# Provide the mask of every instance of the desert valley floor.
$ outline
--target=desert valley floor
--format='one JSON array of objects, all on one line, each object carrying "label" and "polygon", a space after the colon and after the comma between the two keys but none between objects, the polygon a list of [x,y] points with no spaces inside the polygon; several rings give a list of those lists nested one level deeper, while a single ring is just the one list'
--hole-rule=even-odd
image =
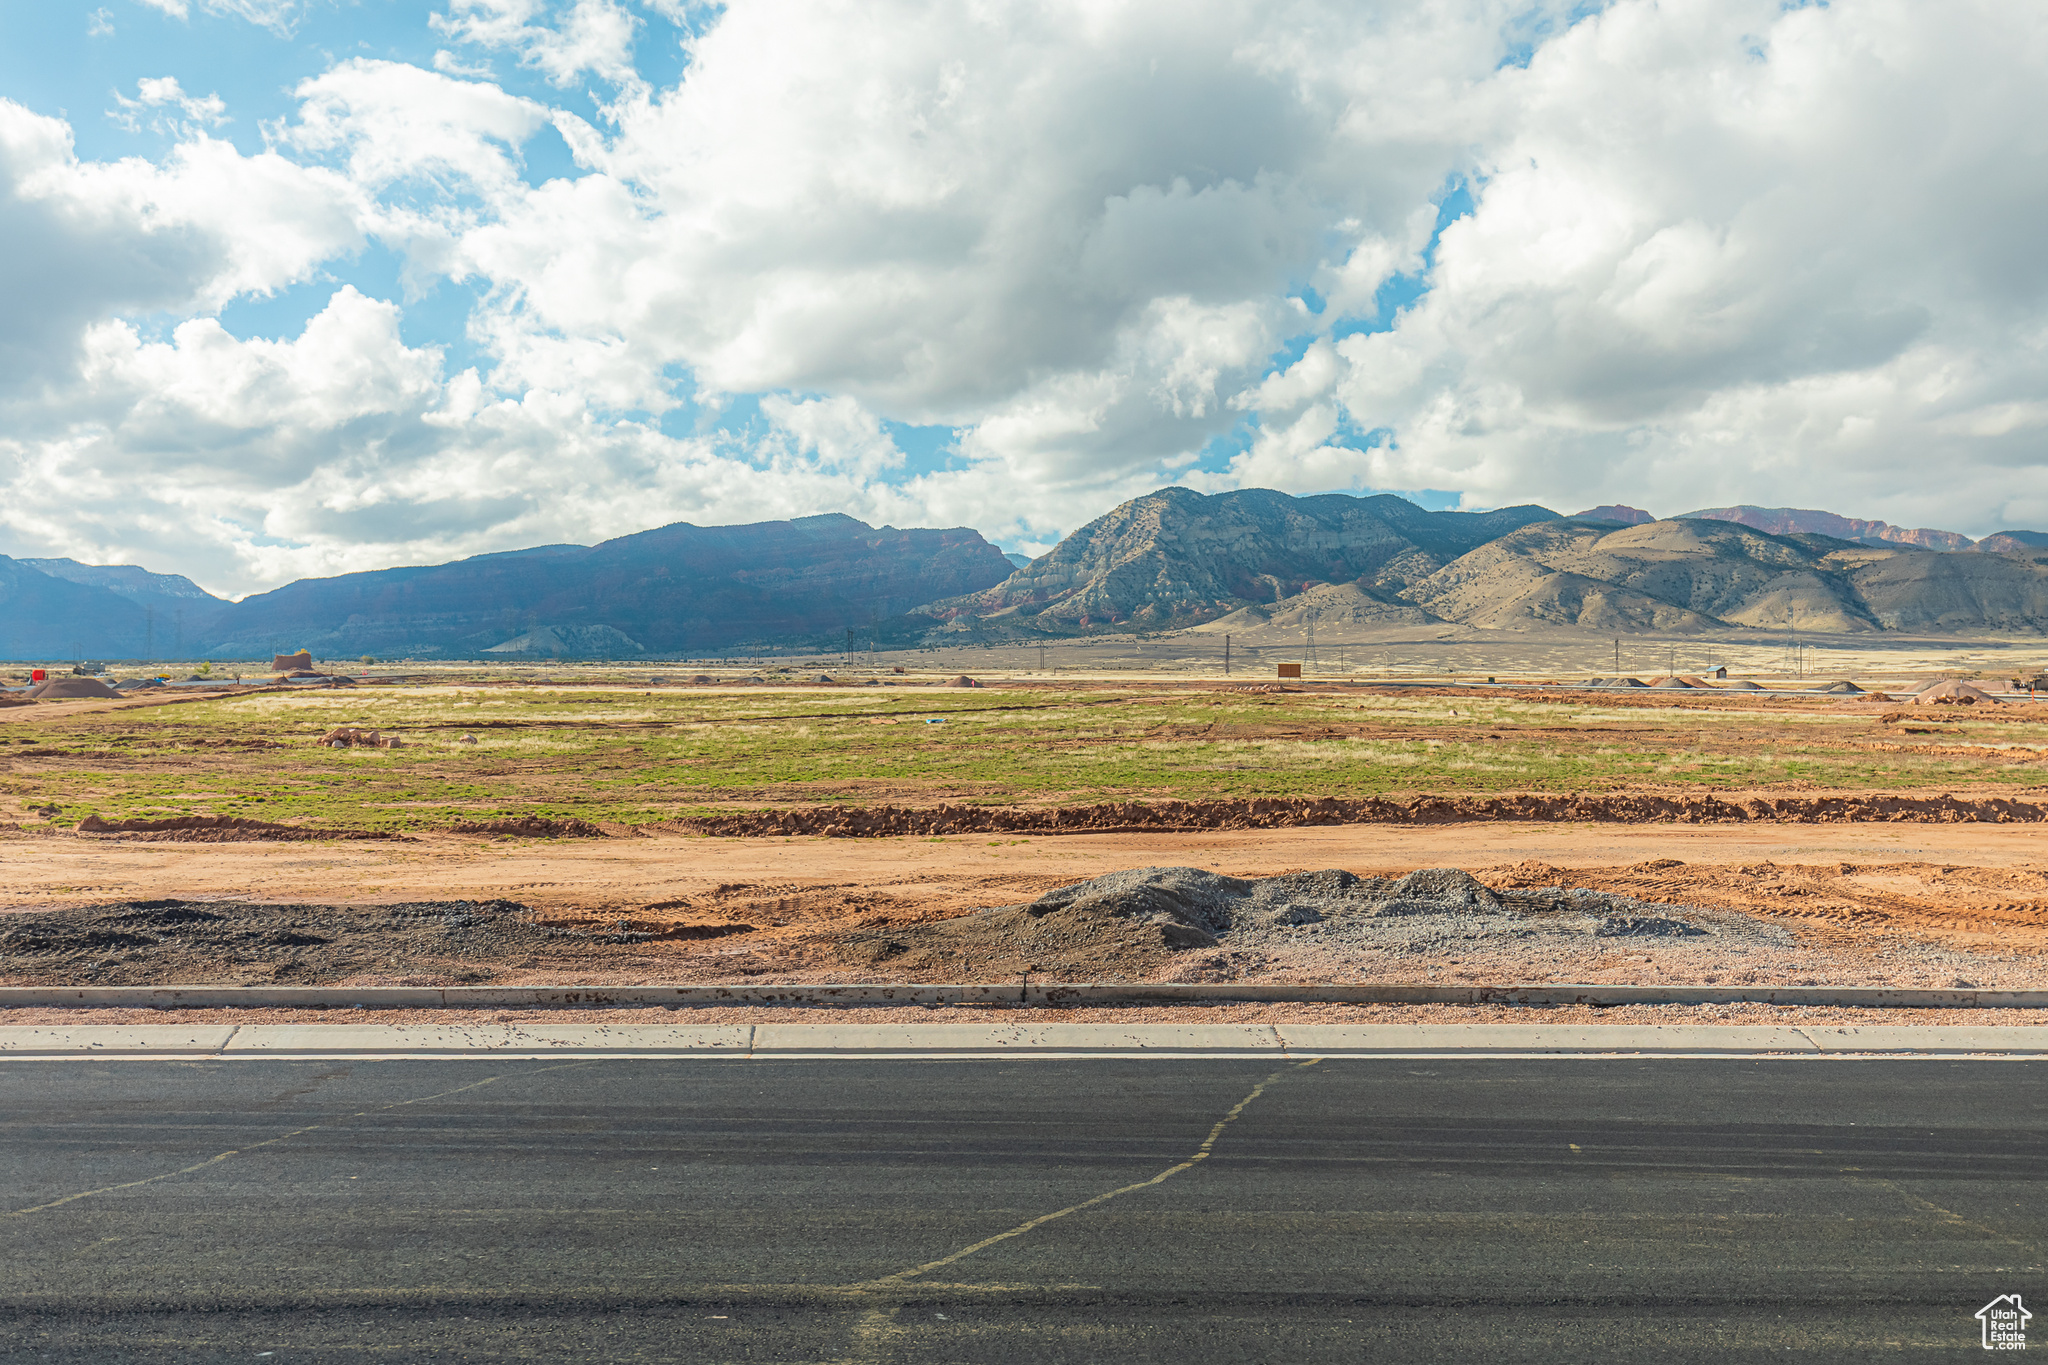
[{"label": "desert valley floor", "polygon": [[[981,677],[975,687],[925,660],[822,674],[818,663],[693,672],[477,670],[0,709],[0,796],[15,812],[0,834],[0,985],[853,983],[858,981],[1541,982],[2040,988],[2048,940],[2048,705],[2015,692],[1982,706],[1912,706],[1913,679],[1864,675],[1855,694],[1815,694],[1781,677],[1761,696],[1711,687],[1616,692],[1311,679],[1304,683],[1145,674]],[[1472,880],[1416,900],[1417,869],[1456,869]],[[1681,1013],[1747,1019],[1769,1006],[1670,1007]],[[399,745],[334,747],[333,734],[353,728]],[[1116,878],[1155,868],[1138,900]],[[1235,1013],[1339,1009],[1234,1005]]]}]

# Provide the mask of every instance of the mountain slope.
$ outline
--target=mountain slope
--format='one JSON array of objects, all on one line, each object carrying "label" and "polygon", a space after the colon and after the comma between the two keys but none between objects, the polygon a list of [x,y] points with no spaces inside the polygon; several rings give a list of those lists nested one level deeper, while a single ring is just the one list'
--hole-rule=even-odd
[{"label": "mountain slope", "polygon": [[1896,544],[1946,551],[1969,550],[1976,542],[1959,533],[1927,528],[1905,528],[1881,521],[1845,517],[1826,511],[1811,509],[1773,508],[1739,505],[1730,507],[1705,509],[1684,514],[1682,519],[1730,521],[1777,535],[1811,533],[1863,544],[1882,546]]},{"label": "mountain slope", "polygon": [[47,661],[80,658],[128,658],[142,656],[148,634],[145,607],[106,588],[50,575],[17,560],[0,555],[0,658]]},{"label": "mountain slope", "polygon": [[231,604],[205,591],[183,575],[155,573],[135,565],[91,565],[67,558],[36,558],[17,561],[50,576],[79,584],[103,589],[144,608],[144,641],[133,653],[182,657],[186,643],[205,639],[218,615]]},{"label": "mountain slope", "polygon": [[1685,632],[1734,626],[1840,633],[1886,630],[2048,632],[2048,556],[1930,551],[1902,546],[1873,547],[1814,534],[1774,535],[1731,522],[1681,519],[1624,527],[1570,520],[1526,526],[1472,552],[1401,594],[1437,617],[1484,629],[1532,629],[1554,624],[1607,631]]},{"label": "mountain slope", "polygon": [[1399,497],[1332,495],[1297,498],[1269,490],[1245,490],[1211,496],[1171,486],[1127,503],[1070,535],[1051,551],[992,588],[926,605],[918,614],[958,627],[1061,634],[1102,630],[1167,629],[1203,624],[1249,606],[1277,603],[1319,583],[1354,583],[1386,598],[1481,544],[1518,527],[1556,517],[1545,508],[1521,507],[1486,513],[1428,512]]},{"label": "mountain slope", "polygon": [[540,653],[559,653],[563,641],[617,641],[595,628],[615,632],[646,653],[704,653],[777,638],[834,636],[939,597],[987,588],[1010,575],[1013,566],[975,530],[879,529],[840,514],[741,526],[703,527],[680,523],[607,541],[595,547],[551,546],[480,556],[444,565],[392,569],[298,582],[234,605],[220,619],[214,653],[248,655],[304,647],[323,657],[400,654],[418,657],[473,657],[525,635]]}]

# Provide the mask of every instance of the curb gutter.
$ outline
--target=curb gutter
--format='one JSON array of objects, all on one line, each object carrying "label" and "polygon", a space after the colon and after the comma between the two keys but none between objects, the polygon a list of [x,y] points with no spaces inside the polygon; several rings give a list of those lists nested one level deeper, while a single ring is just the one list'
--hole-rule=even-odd
[{"label": "curb gutter", "polygon": [[955,1023],[698,1025],[665,1023],[551,1025],[538,1021],[531,1025],[52,1025],[0,1027],[0,1062],[67,1059],[280,1060],[318,1058],[523,1059],[663,1058],[705,1060],[838,1059],[1296,1059],[1358,1057],[1759,1057],[1795,1059],[1896,1057],[2048,1059],[2048,1026],[1984,1026],[1408,1025]]},{"label": "curb gutter", "polygon": [[731,1006],[1030,1005],[1035,1006],[1248,1003],[1302,1003],[1581,1006],[1744,1003],[1826,1007],[2048,1009],[2048,990],[1911,989],[1867,987],[1649,986],[1561,984],[1464,986],[1383,984],[1370,985],[1021,983],[922,985],[916,984],[580,987],[0,987],[0,1008],[324,1008],[421,1009],[667,1007]]}]

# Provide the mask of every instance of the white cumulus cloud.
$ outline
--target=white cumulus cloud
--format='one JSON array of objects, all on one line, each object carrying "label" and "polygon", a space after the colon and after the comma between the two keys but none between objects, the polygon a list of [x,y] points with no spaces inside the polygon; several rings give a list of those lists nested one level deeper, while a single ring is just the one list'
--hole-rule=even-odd
[{"label": "white cumulus cloud", "polygon": [[[835,510],[899,524],[965,524],[1034,545],[1153,485],[1459,489],[1471,504],[1631,502],[1668,513],[1732,500],[1795,503],[1973,532],[2048,522],[2048,265],[2037,245],[2048,197],[2041,147],[2048,15],[2009,3],[1713,0],[1355,2],[760,0],[725,7],[602,0],[451,0],[431,22],[432,67],[346,54],[293,86],[296,107],[247,152],[221,137],[234,108],[158,74],[122,87],[116,115],[164,121],[174,146],[157,160],[80,160],[64,123],[0,99],[0,297],[0,539],[0,551],[140,559],[240,590],[318,572],[622,533],[675,517],[712,523]],[[325,302],[295,336],[240,340],[215,314],[290,286],[319,286]],[[168,14],[221,13],[289,29],[304,8],[265,0],[150,0]],[[474,299],[458,335],[405,339],[437,287]],[[402,262],[402,297],[342,285],[352,260],[381,249]],[[887,423],[947,428],[943,467],[916,472]],[[658,86],[635,57],[680,42],[684,74]],[[531,75],[520,94],[491,77],[492,63]]]}]

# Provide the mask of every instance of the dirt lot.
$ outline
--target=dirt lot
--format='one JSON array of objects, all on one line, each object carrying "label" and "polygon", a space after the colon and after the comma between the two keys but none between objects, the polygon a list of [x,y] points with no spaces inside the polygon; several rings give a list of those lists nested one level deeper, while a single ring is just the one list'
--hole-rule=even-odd
[{"label": "dirt lot", "polygon": [[[256,692],[200,700],[68,702],[0,709],[0,819],[29,829],[172,819],[265,821],[297,828],[413,835],[501,819],[579,820],[600,831],[942,833],[973,828],[1132,827],[1134,807],[1178,803],[1173,822],[1198,828],[1300,822],[1276,808],[1334,801],[1348,820],[1504,818],[1926,818],[1915,806],[2041,822],[2048,813],[2048,701],[1906,710],[1856,697],[1771,698],[1721,692],[1557,693],[1344,687],[1295,688],[1149,679],[1082,684],[1019,680],[960,690],[911,676],[812,686],[558,686],[504,682]],[[399,748],[331,748],[322,737],[351,726],[400,739]]]},{"label": "dirt lot", "polygon": [[[132,941],[0,952],[0,982],[349,982],[357,984],[945,981],[1011,979],[1025,971],[1066,979],[1139,980],[1552,981],[2040,987],[2048,978],[2048,875],[2038,870],[2043,831],[2025,826],[1611,826],[1544,823],[978,838],[501,840],[440,834],[402,843],[159,843],[69,834],[0,835],[0,934],[92,933],[92,918],[144,917],[100,927]],[[1423,866],[1465,867],[1491,888],[1567,885],[1739,916],[1759,930],[1749,936],[1649,940],[1488,935],[1428,951],[1287,952],[1071,938],[1072,927],[958,919],[976,909],[1020,905],[1053,888],[1131,867],[1189,866],[1246,878],[1338,867],[1364,876],[1398,876]],[[90,908],[180,899],[224,917],[202,934],[147,923],[145,911]],[[390,906],[456,900],[503,906],[391,915]]]},{"label": "dirt lot", "polygon": [[[1685,693],[1563,696],[1357,686],[1302,690],[1197,679],[1019,680],[950,690],[939,677],[892,674],[811,687],[588,678],[569,686],[526,675],[145,704],[125,701],[15,707],[0,713],[0,975],[4,983],[630,983],[1010,980],[1026,972],[1071,980],[1605,982],[2035,987],[2048,983],[2048,703],[1906,710],[1873,701]],[[1371,878],[1458,867],[1499,893],[1561,887],[1630,897],[1696,932],[1634,935],[1509,914],[1248,926],[1177,942],[1129,916],[1023,911],[1052,888],[1146,867],[1186,867],[1248,879],[1333,869]],[[400,748],[334,749],[318,739],[343,723],[403,736]]]}]

